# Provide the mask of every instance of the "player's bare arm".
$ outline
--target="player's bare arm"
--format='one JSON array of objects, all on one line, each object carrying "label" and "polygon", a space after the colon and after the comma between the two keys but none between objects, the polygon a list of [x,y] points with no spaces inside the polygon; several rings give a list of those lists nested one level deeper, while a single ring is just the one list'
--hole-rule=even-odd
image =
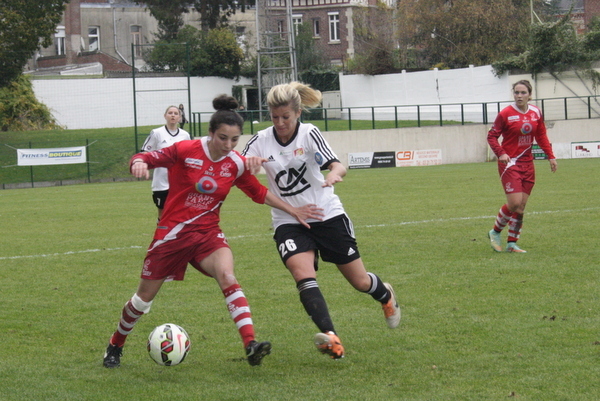
[{"label": "player's bare arm", "polygon": [[343,181],[343,178],[346,174],[346,168],[339,162],[334,162],[329,165],[330,172],[326,175],[325,180],[322,186],[325,187],[331,187],[337,183]]}]

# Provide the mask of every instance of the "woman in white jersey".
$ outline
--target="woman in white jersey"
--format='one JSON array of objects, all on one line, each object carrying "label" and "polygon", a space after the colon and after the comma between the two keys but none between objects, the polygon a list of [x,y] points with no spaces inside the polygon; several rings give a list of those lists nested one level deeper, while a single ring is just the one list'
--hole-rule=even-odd
[{"label": "woman in white jersey", "polygon": [[[188,132],[178,127],[181,117],[180,110],[177,106],[171,105],[166,110],[164,116],[166,123],[164,126],[152,130],[141,148],[141,152],[149,152],[165,148],[179,141],[191,139]],[[158,219],[160,220],[167,197],[169,188],[168,173],[166,168],[156,168],[153,173],[152,186],[152,197],[154,202],[158,209]]]},{"label": "woman in white jersey", "polygon": [[[398,326],[400,319],[400,310],[391,285],[381,281],[377,275],[366,271],[357,247],[351,222],[333,188],[334,184],[342,181],[347,171],[316,126],[299,122],[303,108],[317,106],[321,100],[320,92],[298,82],[274,86],[266,96],[273,126],[257,133],[247,144],[242,154],[247,157],[247,167],[257,173],[262,166],[268,175],[269,190],[294,206],[314,204],[323,209],[324,216],[322,221],[308,219],[311,228],[305,227],[278,210],[272,208],[272,220],[275,231],[274,237],[281,259],[294,278],[304,308],[320,331],[313,337],[317,349],[335,359],[344,357],[344,349],[337,335],[324,298],[316,281],[319,254],[323,261],[334,263],[351,285],[357,290],[367,293],[381,303],[388,326],[393,329]],[[330,170],[324,177],[320,170]]]}]

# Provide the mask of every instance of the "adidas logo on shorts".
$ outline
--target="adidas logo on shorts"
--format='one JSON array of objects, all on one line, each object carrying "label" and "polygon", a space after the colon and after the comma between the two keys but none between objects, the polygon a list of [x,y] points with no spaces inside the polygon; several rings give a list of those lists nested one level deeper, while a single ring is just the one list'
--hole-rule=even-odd
[{"label": "adidas logo on shorts", "polygon": [[356,253],[356,252],[353,248],[349,248],[348,255],[349,256],[350,256]]}]

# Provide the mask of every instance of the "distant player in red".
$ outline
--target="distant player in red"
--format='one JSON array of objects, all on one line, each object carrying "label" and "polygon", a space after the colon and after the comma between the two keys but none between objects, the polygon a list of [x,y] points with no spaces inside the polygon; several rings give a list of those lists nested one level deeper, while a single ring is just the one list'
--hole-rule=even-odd
[{"label": "distant player in red", "polygon": [[103,361],[105,367],[112,368],[120,366],[120,357],[127,337],[140,317],[149,311],[153,300],[165,281],[183,280],[188,263],[204,274],[215,279],[223,292],[228,310],[242,338],[249,364],[259,365],[263,357],[269,354],[271,349],[270,342],[256,342],[250,309],[246,298],[234,274],[233,256],[226,239],[219,226],[219,209],[234,184],[254,201],[283,210],[304,226],[308,227],[307,218],[320,220],[320,209],[313,205],[293,207],[270,192],[245,167],[245,159],[234,149],[242,132],[243,120],[234,110],[238,105],[234,98],[223,95],[212,101],[216,111],[209,122],[209,135],[199,140],[190,140],[178,142],[167,148],[137,154],[132,157],[130,166],[132,174],[139,178],[149,178],[149,169],[160,167],[168,168],[170,188],[166,204],[145,259],[137,291],[124,307],[117,329],[111,337]]},{"label": "distant player in red", "polygon": [[[557,168],[557,162],[548,139],[543,117],[539,109],[528,103],[531,98],[532,90],[530,82],[522,79],[513,85],[513,94],[515,103],[503,109],[498,115],[488,134],[487,140],[492,150],[498,158],[498,169],[507,201],[500,209],[493,228],[488,234],[493,249],[498,252],[502,251],[500,233],[508,225],[509,227],[506,252],[526,253],[517,244],[522,229],[524,210],[535,182],[535,172],[533,160],[532,147],[534,140],[546,154],[549,160],[551,171],[555,172]],[[503,139],[501,144],[499,140],[501,135]]]}]

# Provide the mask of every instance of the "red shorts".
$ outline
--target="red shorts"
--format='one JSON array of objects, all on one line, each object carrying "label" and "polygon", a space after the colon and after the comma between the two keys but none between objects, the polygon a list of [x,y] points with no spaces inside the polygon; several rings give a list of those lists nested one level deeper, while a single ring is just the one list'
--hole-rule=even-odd
[{"label": "red shorts", "polygon": [[525,193],[530,195],[535,183],[535,171],[533,163],[518,163],[507,168],[505,163],[498,163],[498,169],[505,194],[518,193]]},{"label": "red shorts", "polygon": [[215,251],[224,247],[229,247],[225,236],[220,229],[217,227],[206,232],[201,232],[193,231],[186,233],[179,233],[178,238],[166,241],[162,240],[155,240],[151,243],[144,262],[141,278],[152,280],[183,280],[187,267],[188,263],[205,275],[211,276],[201,269],[200,262]]}]

